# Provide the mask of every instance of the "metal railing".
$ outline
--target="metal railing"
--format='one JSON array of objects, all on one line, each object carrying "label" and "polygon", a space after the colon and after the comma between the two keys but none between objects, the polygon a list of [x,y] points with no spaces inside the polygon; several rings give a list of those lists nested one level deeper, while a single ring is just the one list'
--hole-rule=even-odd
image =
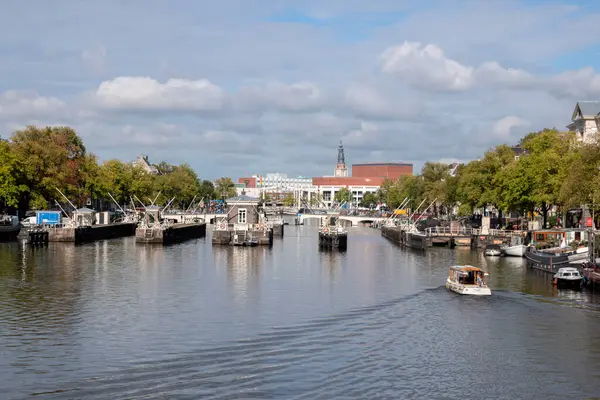
[{"label": "metal railing", "polygon": [[460,226],[460,227],[439,226],[437,227],[431,227],[426,229],[425,231],[428,236],[470,236],[487,235],[499,237],[521,236],[527,232],[525,231],[493,229],[488,229],[486,233],[482,228],[473,228]]}]

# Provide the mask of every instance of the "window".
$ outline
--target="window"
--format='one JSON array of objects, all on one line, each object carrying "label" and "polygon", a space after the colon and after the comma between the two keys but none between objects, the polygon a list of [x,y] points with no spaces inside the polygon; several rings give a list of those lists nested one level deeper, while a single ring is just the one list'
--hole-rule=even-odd
[{"label": "window", "polygon": [[238,209],[238,224],[246,224],[247,222],[247,211],[244,207],[244,209]]},{"label": "window", "polygon": [[331,201],[331,191],[324,191],[323,194],[323,201]]}]

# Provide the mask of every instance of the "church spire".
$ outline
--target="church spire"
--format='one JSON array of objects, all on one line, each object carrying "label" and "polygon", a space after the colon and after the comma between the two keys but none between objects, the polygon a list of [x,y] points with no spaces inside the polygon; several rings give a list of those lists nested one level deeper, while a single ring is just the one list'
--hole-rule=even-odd
[{"label": "church spire", "polygon": [[343,144],[341,140],[338,149],[338,156],[334,176],[339,177],[347,177],[348,175],[348,170],[345,162],[345,158]]},{"label": "church spire", "polygon": [[337,164],[345,164],[345,158],[343,144],[341,140],[338,148],[338,155]]}]

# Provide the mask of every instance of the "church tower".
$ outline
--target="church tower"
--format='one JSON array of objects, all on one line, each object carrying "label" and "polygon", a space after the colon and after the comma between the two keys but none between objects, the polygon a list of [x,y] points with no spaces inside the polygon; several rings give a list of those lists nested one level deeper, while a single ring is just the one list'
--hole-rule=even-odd
[{"label": "church tower", "polygon": [[338,155],[337,162],[334,174],[335,177],[346,177],[348,176],[348,172],[347,167],[345,161],[344,150],[343,145],[341,140],[338,149]]}]

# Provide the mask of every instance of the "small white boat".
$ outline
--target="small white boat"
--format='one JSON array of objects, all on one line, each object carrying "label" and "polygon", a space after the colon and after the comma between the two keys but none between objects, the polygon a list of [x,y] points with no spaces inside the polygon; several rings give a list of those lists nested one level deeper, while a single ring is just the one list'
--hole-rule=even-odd
[{"label": "small white boat", "polygon": [[583,278],[578,269],[573,267],[563,267],[558,269],[557,273],[554,276],[553,283],[559,287],[563,287],[580,288]]},{"label": "small white boat", "polygon": [[449,275],[446,282],[446,288],[462,295],[488,296],[491,295],[491,290],[485,282],[485,276],[490,275],[477,267],[466,265],[463,266],[451,266]]},{"label": "small white boat", "polygon": [[491,245],[487,245],[484,252],[485,256],[501,256],[502,254],[502,252],[500,246],[495,244],[489,244]]},{"label": "small white boat", "polygon": [[523,243],[522,237],[518,236],[513,236],[512,235],[510,245],[502,246],[501,250],[503,251],[506,256],[520,257],[524,257],[527,247]]}]

